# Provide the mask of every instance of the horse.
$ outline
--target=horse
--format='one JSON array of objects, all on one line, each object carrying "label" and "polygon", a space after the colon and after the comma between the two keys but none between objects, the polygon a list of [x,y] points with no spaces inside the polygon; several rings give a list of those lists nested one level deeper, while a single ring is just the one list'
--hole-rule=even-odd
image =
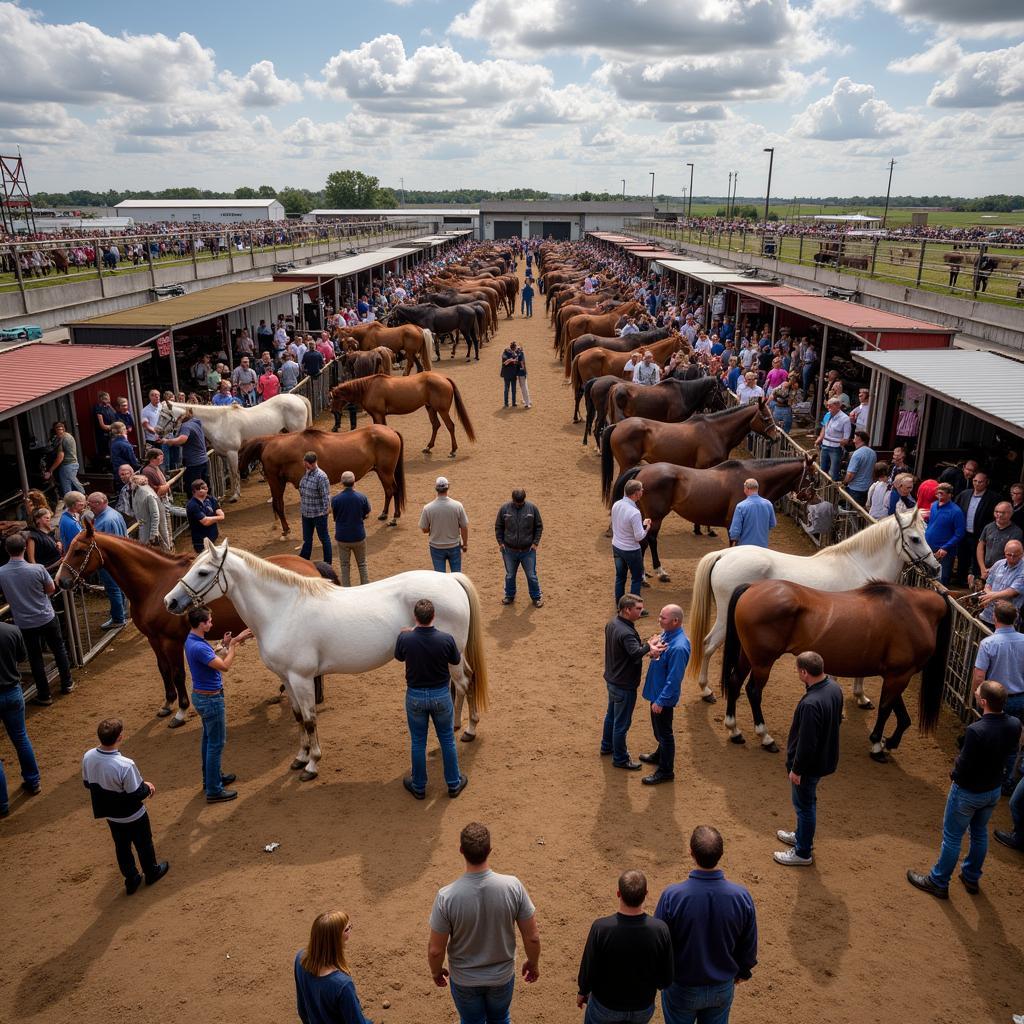
[{"label": "horse", "polygon": [[273,513],[280,520],[283,540],[291,530],[285,514],[283,497],[286,484],[291,483],[297,488],[304,471],[303,455],[308,451],[316,453],[319,467],[327,474],[331,483],[338,483],[344,471],[349,470],[359,479],[372,470],[376,473],[384,490],[385,504],[377,520],[386,521],[392,498],[394,502],[394,517],[387,525],[395,527],[405,507],[406,493],[404,466],[404,442],[401,434],[386,426],[375,424],[338,434],[317,429],[309,429],[296,433],[264,436],[248,442],[239,452],[239,462],[246,469],[257,461],[262,463],[263,472],[271,492]]},{"label": "horse", "polygon": [[331,407],[333,412],[341,412],[349,402],[361,405],[375,424],[386,424],[386,415],[410,413],[422,407],[426,408],[432,427],[432,435],[423,452],[430,455],[440,427],[440,420],[444,421],[450,435],[452,445],[449,457],[454,459],[458,447],[450,410],[454,404],[457,416],[470,441],[476,441],[476,436],[460,392],[453,380],[439,373],[426,372],[407,378],[379,374],[341,383],[331,390]]},{"label": "horse", "polygon": [[346,371],[350,378],[360,378],[380,374],[384,374],[390,376],[393,370],[393,351],[385,346],[379,346],[368,351],[353,349],[346,352],[343,357]]},{"label": "horse", "polygon": [[406,359],[405,375],[412,374],[414,365],[419,370],[431,371],[430,349],[434,346],[434,338],[429,330],[415,325],[406,325],[399,327],[388,327],[377,321],[371,323],[349,327],[336,327],[332,336],[333,340],[340,342],[344,348],[347,340],[356,341],[360,350],[367,351],[383,345],[395,353],[404,355]]},{"label": "horse", "polygon": [[800,492],[804,483],[812,480],[813,453],[808,452],[801,458],[740,460],[729,460],[707,469],[695,469],[663,462],[633,468],[620,475],[614,486],[613,500],[621,500],[627,482],[636,478],[645,486],[639,505],[644,517],[652,520],[643,545],[651,551],[654,572],[663,583],[671,580],[660,561],[657,542],[663,520],[673,511],[693,523],[695,532],[699,533],[699,526],[729,526],[736,506],[744,498],[743,483],[748,478],[756,479],[760,485],[759,494],[773,503],[792,491]]},{"label": "horse", "polygon": [[478,313],[472,306],[462,304],[450,307],[440,307],[428,304],[401,304],[392,309],[388,317],[388,322],[395,320],[400,324],[412,324],[426,331],[443,334],[452,333],[457,330],[476,351],[478,360],[480,339],[478,331]]},{"label": "horse", "polygon": [[302,431],[312,426],[313,414],[310,401],[302,395],[279,394],[253,407],[246,408],[233,404],[228,406],[190,405],[168,401],[162,401],[156,429],[158,434],[165,436],[169,431],[176,432],[183,418],[188,414],[201,422],[208,445],[228,462],[230,482],[230,502],[238,502],[240,494],[239,450],[247,442],[255,438],[273,433]]},{"label": "horse", "polygon": [[[186,710],[190,706],[184,664],[184,642],[189,629],[186,619],[167,613],[160,596],[179,580],[192,561],[192,557],[166,553],[133,540],[93,530],[92,520],[85,520],[82,531],[74,538],[59,565],[54,582],[63,589],[72,590],[101,568],[106,569],[129,598],[131,620],[149,643],[156,657],[165,692],[163,705],[157,712],[157,717],[168,717],[176,700],[179,708],[168,727],[177,728],[184,724]],[[239,632],[247,626],[230,601],[220,598],[212,606],[218,630]],[[282,568],[306,577],[324,576],[324,572],[311,562],[294,555],[274,555],[269,559]]]},{"label": "horse", "polygon": [[313,677],[331,673],[358,674],[383,666],[393,659],[396,636],[413,621],[413,606],[424,597],[434,603],[437,627],[453,636],[463,659],[450,667],[456,696],[455,727],[460,729],[463,700],[469,698],[469,723],[461,739],[474,740],[480,710],[486,709],[488,676],[483,648],[482,615],[478,595],[470,579],[462,573],[444,574],[428,570],[406,572],[356,588],[338,588],[325,581],[299,577],[247,551],[207,541],[204,550],[162,600],[169,614],[181,615],[189,608],[228,594],[244,620],[253,628],[262,661],[284,685],[300,728],[300,748],[290,768],[301,771],[302,782],[317,778],[320,756]]},{"label": "horse", "polygon": [[586,415],[582,444],[587,445],[589,434],[593,433],[597,450],[601,450],[603,433],[606,423],[607,396],[611,388],[622,382],[622,376],[604,375],[587,381],[583,388],[583,397]]},{"label": "horse", "polygon": [[613,352],[632,352],[664,339],[672,333],[672,328],[665,327],[618,337],[605,337],[594,334],[584,334],[565,347],[563,368],[566,379],[571,376],[572,361],[578,355],[593,348],[600,348]]},{"label": "horse", "polygon": [[[705,700],[714,701],[708,682],[710,657],[725,639],[725,615],[731,595],[742,584],[764,579],[797,580],[816,589],[835,592],[855,589],[872,580],[896,581],[906,565],[918,566],[936,577],[941,569],[924,538],[925,524],[918,508],[905,514],[898,511],[839,543],[822,549],[808,557],[751,546],[741,546],[707,554],[698,564],[694,579],[688,631],[692,646],[687,678],[696,679]],[[713,602],[718,611],[714,624],[709,630]]]},{"label": "horse", "polygon": [[578,314],[567,319],[559,332],[557,339],[559,353],[562,353],[563,346],[571,344],[576,338],[586,333],[590,333],[606,336],[612,336],[616,325],[621,317],[642,314],[646,311],[641,303],[631,300],[613,308],[602,314]]},{"label": "horse", "polygon": [[[773,665],[783,653],[797,654],[812,649],[821,654],[830,675],[859,677],[880,674],[883,680],[876,723],[870,735],[872,760],[885,764],[887,750],[896,750],[911,720],[902,696],[914,674],[922,672],[919,700],[919,729],[924,735],[933,731],[940,710],[952,619],[949,599],[933,590],[874,581],[856,589],[835,593],[811,589],[798,583],[781,580],[766,580],[737,587],[729,601],[722,666],[721,691],[728,697],[725,723],[734,744],[746,742],[736,723],[736,701],[749,672],[746,690],[763,750],[777,752],[778,746],[766,730],[761,698]],[[895,711],[897,727],[889,738],[883,739],[884,724]]]},{"label": "horse", "polygon": [[606,427],[602,436],[602,496],[609,503],[613,482],[613,463],[617,461],[620,474],[642,462],[666,462],[698,469],[710,468],[727,460],[732,450],[750,433],[756,433],[770,440],[778,436],[778,428],[763,398],[746,406],[737,406],[717,413],[695,415],[680,423],[665,423],[650,419],[631,417]]},{"label": "horse", "polygon": [[606,400],[606,419],[610,424],[629,417],[639,416],[666,422],[681,422],[703,409],[713,411],[726,409],[725,387],[717,377],[707,376],[691,380],[668,377],[653,386],[639,385],[621,381],[609,390]]}]

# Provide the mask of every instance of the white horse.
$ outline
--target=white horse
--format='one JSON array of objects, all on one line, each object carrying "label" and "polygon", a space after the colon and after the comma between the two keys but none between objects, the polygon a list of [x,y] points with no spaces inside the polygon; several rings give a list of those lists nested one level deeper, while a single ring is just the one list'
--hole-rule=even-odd
[{"label": "white horse", "polygon": [[301,395],[279,394],[253,407],[245,408],[235,404],[226,406],[204,405],[190,405],[168,401],[162,402],[156,430],[163,436],[169,430],[177,430],[184,416],[188,413],[201,422],[208,445],[228,462],[230,473],[230,502],[238,501],[240,494],[240,478],[238,462],[238,452],[243,444],[257,437],[275,433],[301,431],[313,425],[312,407],[308,399]]},{"label": "white horse", "polygon": [[263,663],[282,680],[300,726],[300,749],[290,768],[302,771],[301,781],[316,779],[321,753],[317,731],[314,676],[331,673],[356,674],[377,668],[393,660],[395,641],[402,629],[413,624],[413,605],[423,597],[434,602],[436,627],[453,635],[463,660],[450,668],[456,693],[455,728],[461,728],[463,698],[468,698],[470,721],[461,739],[471,741],[487,698],[487,672],[483,649],[481,611],[477,591],[469,578],[461,573],[443,574],[432,571],[409,571],[357,588],[339,588],[326,580],[302,577],[240,549],[229,549],[227,541],[218,546],[207,540],[205,550],[197,557],[179,583],[163,598],[166,608],[175,615],[228,593],[241,618],[253,629]]},{"label": "white horse", "polygon": [[[754,546],[739,546],[704,556],[698,564],[693,586],[689,625],[689,635],[692,646],[686,677],[696,680],[705,701],[715,701],[708,682],[711,655],[724,643],[726,632],[726,612],[732,595],[737,587],[760,580],[779,579],[826,591],[843,591],[855,589],[872,580],[896,582],[907,564],[926,566],[935,576],[941,570],[924,537],[925,524],[917,509],[905,514],[897,512],[835,545],[825,548],[810,556],[801,556]],[[870,708],[872,703],[863,695],[863,680],[855,680],[854,693],[861,707]],[[768,747],[773,742],[762,726],[758,726],[762,741]],[[717,612],[713,628],[708,629],[713,603]],[[735,726],[735,719],[726,718],[725,724],[731,731]],[[850,623],[851,630],[856,630],[856,623]]]}]

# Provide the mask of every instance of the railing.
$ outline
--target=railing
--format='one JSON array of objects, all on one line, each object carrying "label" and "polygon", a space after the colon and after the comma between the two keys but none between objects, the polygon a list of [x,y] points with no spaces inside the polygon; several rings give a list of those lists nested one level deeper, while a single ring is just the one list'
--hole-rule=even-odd
[{"label": "railing", "polygon": [[330,390],[339,380],[342,360],[335,358],[325,364],[324,368],[316,378],[306,376],[302,377],[288,393],[306,397],[311,403],[314,420],[320,413],[330,409]]}]

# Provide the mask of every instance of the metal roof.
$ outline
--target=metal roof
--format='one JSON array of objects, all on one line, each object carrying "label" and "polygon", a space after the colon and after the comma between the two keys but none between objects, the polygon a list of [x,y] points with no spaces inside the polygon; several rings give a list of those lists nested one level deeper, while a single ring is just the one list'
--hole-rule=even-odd
[{"label": "metal roof", "polygon": [[1024,437],[1024,364],[991,352],[944,349],[934,350],[856,351],[851,354],[855,360],[901,381],[921,388],[929,394],[972,415]]},{"label": "metal roof", "polygon": [[252,208],[266,208],[280,201],[275,198],[258,198],[256,199],[200,199],[196,200],[180,199],[129,199],[116,204],[115,209],[128,208],[216,208],[229,207]]},{"label": "metal roof", "polygon": [[202,321],[217,315],[221,315],[296,289],[296,284],[277,281],[249,281],[222,285],[174,298],[158,301],[81,321],[69,321],[69,326],[151,327],[161,329],[171,329]]},{"label": "metal roof", "polygon": [[0,350],[0,419],[6,419],[127,368],[149,360],[153,354],[152,349],[138,347],[50,344],[31,342]]},{"label": "metal roof", "polygon": [[687,276],[695,276],[701,274],[721,274],[729,269],[706,261],[688,259],[674,258],[657,261],[665,268]]},{"label": "metal roof", "polygon": [[410,255],[415,249],[407,248],[387,248],[330,261],[316,265],[298,268],[275,275],[275,280],[282,282],[292,279],[308,280],[308,279],[344,277],[363,271],[376,268],[401,257]]},{"label": "metal roof", "polygon": [[371,216],[436,217],[442,216],[457,217],[477,217],[481,211],[477,208],[424,208],[404,207],[396,209],[369,209],[363,208],[341,209],[331,209],[323,208],[315,209],[303,216],[307,218],[318,216],[345,216],[366,215]]}]

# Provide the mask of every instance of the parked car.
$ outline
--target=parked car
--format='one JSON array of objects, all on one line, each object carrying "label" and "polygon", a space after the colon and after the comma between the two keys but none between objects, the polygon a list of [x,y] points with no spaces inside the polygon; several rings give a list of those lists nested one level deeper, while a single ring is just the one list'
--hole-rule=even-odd
[{"label": "parked car", "polygon": [[36,325],[28,325],[24,324],[12,327],[4,328],[0,328],[0,341],[29,340],[38,340],[43,338],[43,329]]}]

